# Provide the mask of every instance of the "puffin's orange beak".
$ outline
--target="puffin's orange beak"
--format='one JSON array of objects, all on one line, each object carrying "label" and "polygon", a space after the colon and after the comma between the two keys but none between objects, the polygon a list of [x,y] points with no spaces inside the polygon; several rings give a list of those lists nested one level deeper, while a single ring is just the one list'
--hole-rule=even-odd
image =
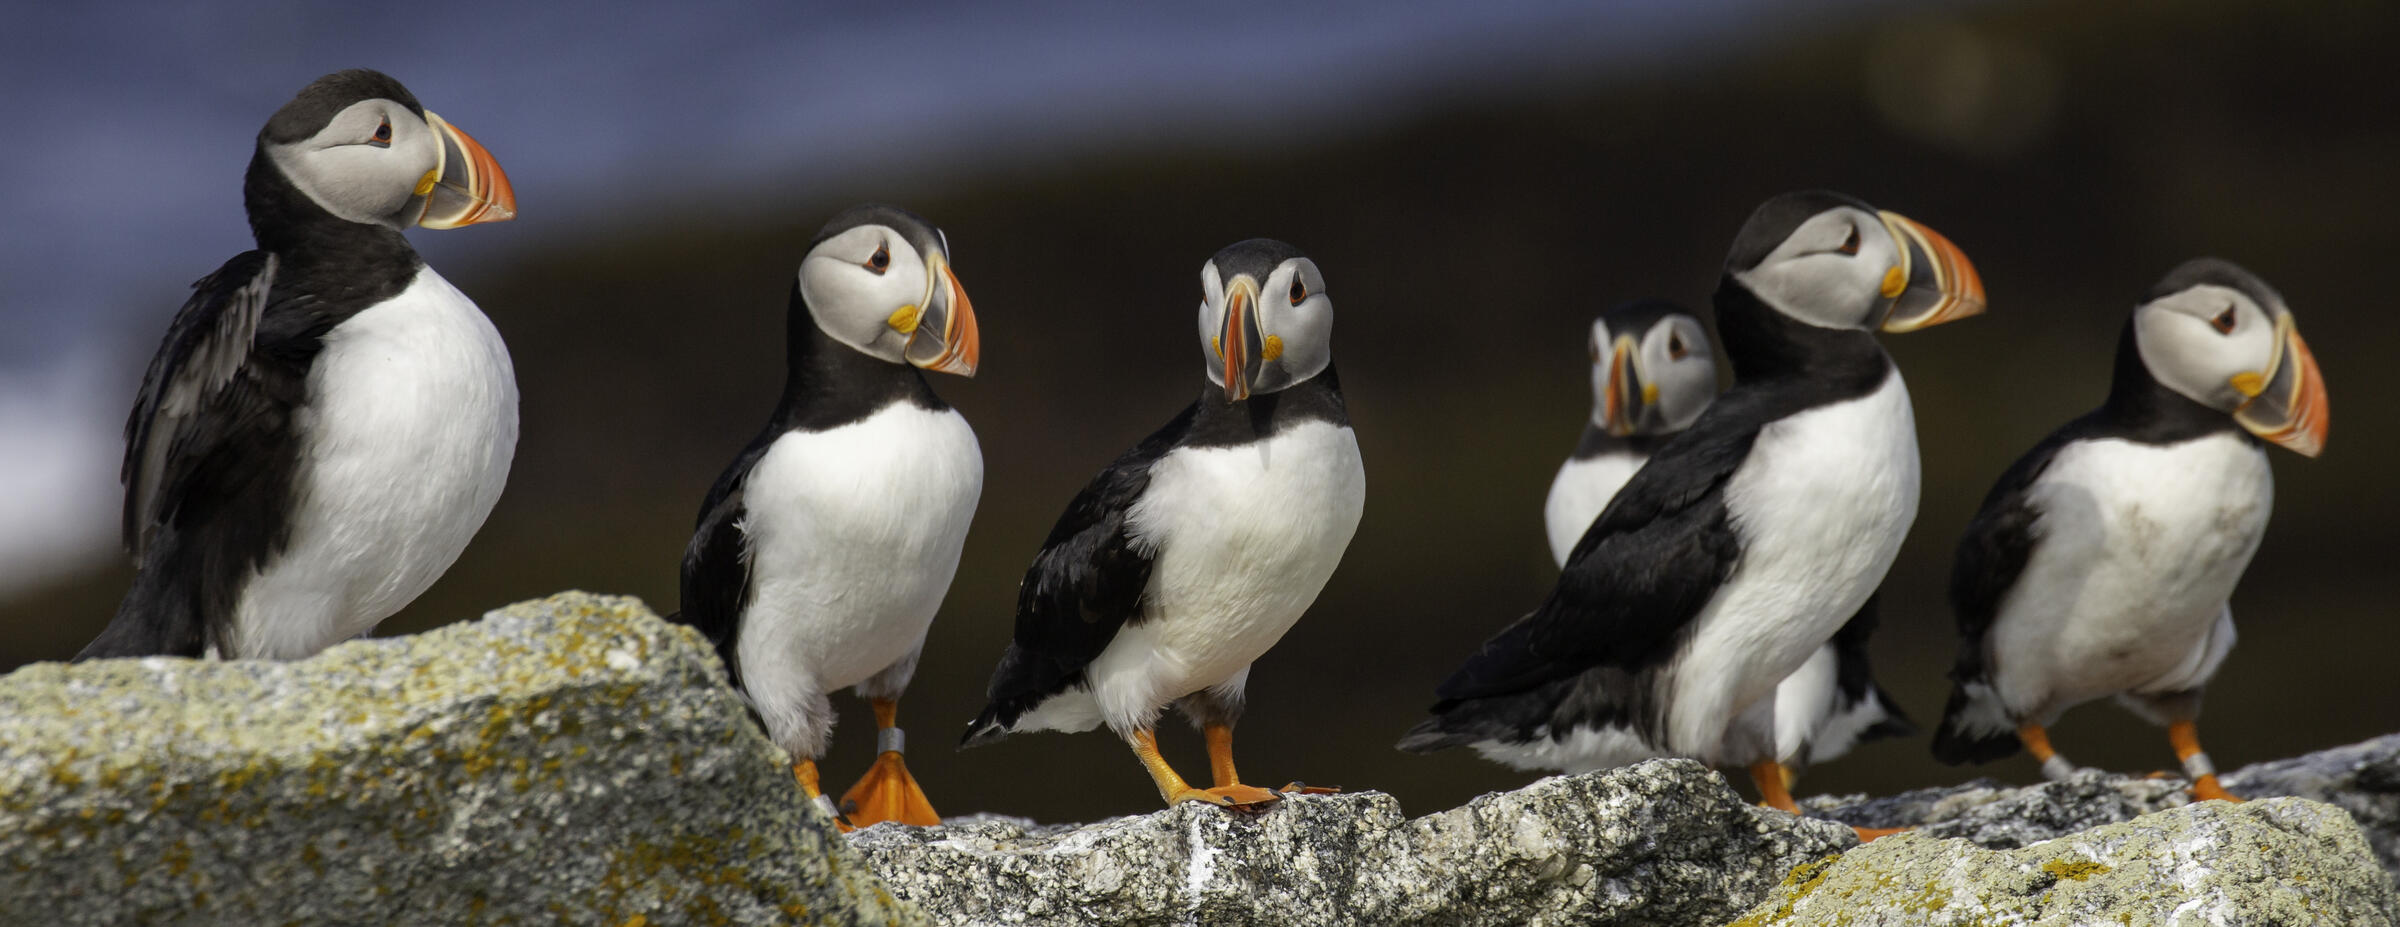
[{"label": "puffin's orange beak", "polygon": [[928,257],[928,269],[932,284],[922,312],[904,350],[904,356],[911,364],[933,371],[972,377],[977,370],[980,357],[979,328],[971,303],[945,257],[938,252]]},{"label": "puffin's orange beak", "polygon": [[440,165],[420,182],[416,193],[426,201],[417,225],[434,229],[446,229],[481,223],[513,220],[517,211],[510,182],[494,157],[469,135],[430,111],[425,118],[436,137],[440,153]]},{"label": "puffin's orange beak", "polygon": [[1961,250],[1943,236],[1929,228],[1894,212],[1878,213],[1900,248],[1900,264],[1888,271],[1882,295],[1894,302],[1881,327],[1885,332],[1909,332],[1982,313],[1986,307],[1986,296],[1978,274]]},{"label": "puffin's orange beak", "polygon": [[1227,286],[1225,315],[1219,332],[1214,341],[1214,348],[1220,358],[1222,379],[1228,402],[1238,402],[1249,398],[1257,371],[1251,359],[1264,349],[1255,303],[1256,284],[1244,275]]},{"label": "puffin's orange beak", "polygon": [[2235,421],[2261,438],[2309,457],[2319,456],[2329,435],[2330,415],[2328,394],[2319,368],[2289,313],[2278,315],[2276,325],[2280,345],[2271,367],[2264,374],[2248,373],[2234,377],[2235,388],[2251,397],[2234,411]]}]

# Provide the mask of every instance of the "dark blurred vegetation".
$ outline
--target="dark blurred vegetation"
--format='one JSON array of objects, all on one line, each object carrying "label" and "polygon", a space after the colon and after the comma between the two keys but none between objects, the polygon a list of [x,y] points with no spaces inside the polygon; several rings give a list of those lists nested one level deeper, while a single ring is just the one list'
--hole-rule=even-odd
[{"label": "dark blurred vegetation", "polygon": [[[2124,313],[2153,280],[2183,258],[2212,253],[2246,264],[2283,290],[2324,367],[2338,411],[2329,451],[2314,462],[2274,450],[2280,509],[2234,603],[2244,638],[2211,691],[2203,735],[2227,767],[2351,741],[2400,727],[2400,691],[2390,684],[2395,436],[2400,347],[2392,289],[2400,159],[2400,8],[2388,3],[2046,3],[1908,15],[1721,56],[1696,70],[1669,60],[1512,91],[1425,99],[1372,127],[1285,127],[1202,151],[1128,141],[1114,153],[991,170],[966,146],[914,179],[808,178],[801,198],[727,199],[631,213],[571,244],[451,273],[504,330],[517,360],[526,423],[508,495],[455,570],[383,632],[410,633],[568,586],[634,594],[672,611],[678,559],[701,493],[775,404],[788,279],[812,230],[837,207],[868,198],[901,202],[945,226],[986,333],[984,372],[936,384],[979,428],[988,484],[964,560],[903,711],[915,768],[939,807],[1075,820],[1150,809],[1157,798],[1124,747],[1106,735],[1030,735],[964,754],[950,750],[1007,638],[1017,579],[1063,504],[1099,466],[1177,411],[1204,383],[1192,328],[1199,265],[1222,244],[1260,234],[1294,241],[1324,266],[1339,313],[1335,350],[1370,473],[1368,513],[1345,562],[1309,616],[1254,669],[1239,754],[1248,777],[1390,790],[1419,813],[1531,779],[1460,752],[1420,759],[1390,749],[1458,658],[1542,596],[1551,577],[1539,517],[1549,479],[1588,411],[1583,326],[1604,305],[1655,294],[1705,305],[1730,235],[1757,200],[1789,188],[1831,186],[1927,222],[1959,243],[1980,267],[1993,301],[1989,316],[1889,341],[1916,399],[1926,481],[1917,526],[1887,582],[1879,675],[1922,724],[1937,720],[1954,641],[1942,591],[1953,540],[1992,479],[2044,433],[2099,401]],[[0,606],[0,665],[68,656],[102,625],[128,575],[111,569]],[[2021,758],[1974,770],[1934,765],[1921,738],[1870,745],[1807,776],[1803,791],[1891,791],[1985,775],[2032,782],[2037,770]],[[2172,767],[2163,735],[2107,705],[2073,711],[2054,734],[2069,757],[2125,771]],[[845,725],[825,765],[828,786],[845,787],[870,759],[871,719],[844,695]],[[1205,773],[1197,738],[1173,731],[1166,748],[1191,776]],[[526,223],[542,222],[536,178],[523,178]]]}]

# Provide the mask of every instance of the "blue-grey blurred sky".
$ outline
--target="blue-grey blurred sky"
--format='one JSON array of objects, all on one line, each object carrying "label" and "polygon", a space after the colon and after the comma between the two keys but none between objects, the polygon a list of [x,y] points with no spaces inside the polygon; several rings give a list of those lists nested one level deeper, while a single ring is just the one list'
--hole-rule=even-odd
[{"label": "blue-grey blurred sky", "polygon": [[430,261],[451,268],[561,237],[603,235],[656,209],[770,208],[821,182],[856,188],[861,178],[965,175],[1103,147],[1222,146],[1264,151],[1562,82],[1704,67],[1744,49],[1889,5],[1873,0],[1688,0],[1279,3],[1249,1],[1201,6],[1103,2],[859,4],[9,3],[0,44],[0,108],[14,181],[0,205],[0,470],[0,598],[33,577],[105,556],[113,541],[118,432],[144,360],[190,282],[249,244],[238,192],[257,126],[299,87],[323,72],[362,65],[387,71],[486,144],[512,175],[523,217],[511,226],[418,238]]}]

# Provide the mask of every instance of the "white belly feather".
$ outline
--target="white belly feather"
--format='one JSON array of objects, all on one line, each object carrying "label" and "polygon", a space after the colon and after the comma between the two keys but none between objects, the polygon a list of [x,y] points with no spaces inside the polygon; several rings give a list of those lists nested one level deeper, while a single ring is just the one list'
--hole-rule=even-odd
[{"label": "white belly feather", "polygon": [[518,395],[510,359],[497,330],[467,297],[428,267],[403,292],[340,323],[329,332],[308,377],[308,403],[298,412],[295,431],[302,446],[288,546],[245,588],[235,613],[228,657],[297,658],[368,631],[417,597],[448,569],[484,521],[505,485],[518,433]]},{"label": "white belly feather", "polygon": [[[1725,498],[1743,552],[1724,585],[1697,617],[1685,645],[1666,674],[1668,748],[1715,763],[1763,759],[1773,751],[1773,712],[1752,710],[1838,631],[1881,583],[1917,510],[1920,472],[1911,405],[1899,372],[1894,369],[1875,393],[1799,413],[1763,427],[1749,455],[1727,484]],[[1757,717],[1759,731],[1733,731],[1735,719],[1746,714]]]},{"label": "white belly feather", "polygon": [[858,683],[905,657],[921,644],[951,582],[982,486],[983,463],[974,433],[959,412],[896,404],[855,423],[819,432],[790,432],[777,439],[755,464],[744,485],[745,517],[740,525],[751,548],[751,603],[741,620],[737,650],[744,687],[779,743],[795,744],[804,716],[825,693]]},{"label": "white belly feather", "polygon": [[1120,731],[1148,728],[1166,703],[1205,688],[1239,688],[1250,663],[1271,648],[1310,606],[1331,576],[1357,527],[1364,503],[1364,468],[1350,427],[1308,421],[1246,446],[1173,450],[1152,466],[1149,489],[1136,503],[1129,519],[1135,542],[1150,551],[1155,561],[1140,621],[1122,629],[1088,668],[1089,689],[1066,692],[1027,717],[1020,728],[1086,729],[1101,721]]},{"label": "white belly feather", "polygon": [[1582,459],[1571,458],[1560,468],[1554,480],[1544,508],[1547,536],[1555,562],[1562,567],[1572,550],[1613,497],[1645,463],[1647,456],[1628,453],[1605,453]]},{"label": "white belly feather", "polygon": [[2052,720],[2058,712],[2081,701],[2125,691],[2165,692],[2198,687],[2212,674],[2230,640],[2212,640],[2226,612],[2226,603],[2261,539],[2272,508],[2272,478],[2263,450],[2240,435],[2226,433],[2163,447],[2113,439],[2075,442],[2063,447],[2030,489],[2030,501],[2040,514],[2035,531],[2040,540],[2016,585],[2001,606],[1988,640],[1996,685],[2012,712]]}]

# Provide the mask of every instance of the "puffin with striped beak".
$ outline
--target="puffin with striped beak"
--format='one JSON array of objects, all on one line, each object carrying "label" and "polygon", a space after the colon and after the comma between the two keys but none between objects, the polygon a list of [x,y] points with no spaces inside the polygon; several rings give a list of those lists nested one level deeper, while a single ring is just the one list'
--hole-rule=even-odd
[{"label": "puffin with striped beak", "polygon": [[2331,414],[2322,375],[2282,297],[2257,276],[2225,260],[2195,259],[2172,270],[2133,311],[2118,341],[2112,387],[2102,406],[2053,432],[2002,474],[1958,544],[1949,594],[1962,637],[1954,688],[1932,751],[1946,763],[1989,762],[2026,749],[2055,780],[2076,769],[2049,742],[2047,729],[2068,707],[2109,695],[2144,719],[2164,725],[2197,799],[2235,799],[2220,784],[2195,731],[2203,689],[2227,657],[2236,637],[2228,600],[2262,538],[2274,502],[2267,443],[2313,458],[2325,446]]},{"label": "puffin with striped beak", "polygon": [[518,432],[518,395],[508,349],[475,303],[426,265],[402,233],[411,226],[442,229],[509,220],[516,214],[512,186],[494,158],[468,134],[426,109],[395,79],[371,70],[348,70],[318,78],[280,108],[260,131],[244,183],[245,207],[257,249],[239,254],[196,284],[151,361],[127,425],[123,540],[139,572],[111,621],[76,659],[162,655],[297,659],[367,632],[417,597],[449,568],[482,524],[505,485]]},{"label": "puffin with striped beak", "polygon": [[1960,249],[1920,223],[1839,194],[1806,191],[1775,197],[1756,209],[1736,236],[1714,299],[1719,333],[1736,383],[1637,471],[1576,543],[1549,598],[1487,643],[1438,689],[1433,715],[1402,738],[1401,749],[1418,752],[1497,741],[1530,745],[1525,762],[1553,768],[1585,768],[1586,758],[1633,750],[1748,767],[1765,803],[1794,813],[1775,730],[1779,686],[1856,615],[1881,583],[1915,514],[1920,478],[1913,415],[1906,386],[1872,333],[1913,331],[1982,312],[1985,293]]},{"label": "puffin with striped beak", "polygon": [[[1717,367],[1702,321],[1688,310],[1665,300],[1638,300],[1612,308],[1593,321],[1589,345],[1594,404],[1581,440],[1554,480],[1544,512],[1552,553],[1562,569],[1573,548],[1624,484],[1675,434],[1689,427],[1716,396]],[[1800,767],[1835,760],[1863,741],[1914,734],[1915,726],[1873,678],[1867,644],[1879,617],[1872,597],[1834,636],[1778,687],[1775,697],[1775,738],[1787,789]],[[1580,771],[1627,764],[1656,756],[1629,728],[1616,725],[1559,741],[1494,739],[1473,744],[1480,754],[1518,768]],[[1580,755],[1560,747],[1567,742],[1588,743],[1599,749]]]},{"label": "puffin with striped beak", "polygon": [[[787,383],[769,422],[718,478],[705,498],[682,564],[679,621],[697,627],[712,643],[773,741],[792,755],[794,775],[806,794],[857,827],[892,819],[910,825],[939,824],[938,815],[904,764],[905,739],[895,712],[956,569],[984,479],[979,444],[964,417],[935,394],[923,371],[973,376],[981,357],[976,315],[951,265],[947,236],[926,220],[890,205],[862,205],[838,214],[816,235],[799,267],[787,310]],[[817,768],[836,719],[828,694],[846,686],[870,703],[878,726],[878,758],[836,807],[821,793]]]},{"label": "puffin with striped beak", "polygon": [[[1087,731],[1104,724],[1130,745],[1166,802],[1253,806],[1276,801],[1279,793],[1240,782],[1232,757],[1231,730],[1242,712],[1250,664],[1276,643],[1311,604],[1336,568],[1358,524],[1364,501],[1364,471],[1331,358],[1332,306],[1325,279],[1313,260],[1279,240],[1255,239],[1229,245],[1203,266],[1198,334],[1209,383],[1196,401],[1105,469],[1070,502],[1021,582],[1014,635],[993,676],[987,706],[965,731],[964,746],[984,744],[1023,730]],[[1212,785],[1203,789],[1187,783],[1159,754],[1154,731],[1159,714],[1172,704],[1203,732],[1211,760]]]}]

